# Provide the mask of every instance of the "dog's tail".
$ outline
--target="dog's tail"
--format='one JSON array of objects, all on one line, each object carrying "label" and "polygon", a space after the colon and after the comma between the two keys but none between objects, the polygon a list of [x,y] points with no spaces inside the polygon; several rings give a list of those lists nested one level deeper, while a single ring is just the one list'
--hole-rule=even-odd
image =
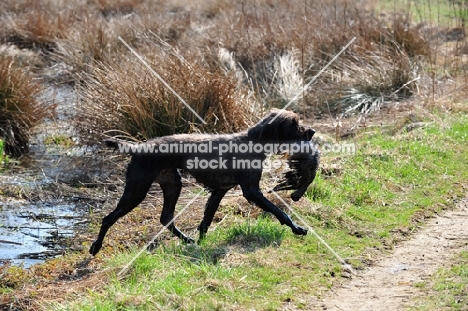
[{"label": "dog's tail", "polygon": [[117,150],[122,153],[127,154],[131,154],[131,155],[135,154],[135,144],[130,142],[116,139],[112,138],[108,139],[106,139],[103,141],[106,146],[110,148],[114,148],[114,150]]}]

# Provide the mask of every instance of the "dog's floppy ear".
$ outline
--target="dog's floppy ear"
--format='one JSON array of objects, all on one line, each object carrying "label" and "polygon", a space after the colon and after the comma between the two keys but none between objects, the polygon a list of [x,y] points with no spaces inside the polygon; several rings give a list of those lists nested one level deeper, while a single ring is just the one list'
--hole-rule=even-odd
[{"label": "dog's floppy ear", "polygon": [[[297,139],[302,137],[299,124],[299,119],[298,115],[290,111],[277,112],[275,111],[276,116],[272,123],[265,127],[263,134],[263,138],[267,140],[282,140]],[[270,120],[267,122],[271,122]]]},{"label": "dog's floppy ear", "polygon": [[261,122],[260,122],[255,125],[255,126],[248,129],[247,134],[250,139],[260,139],[260,138],[262,135],[263,128],[260,125]]},{"label": "dog's floppy ear", "polygon": [[264,133],[265,129],[271,125],[267,124],[274,118],[278,115],[276,111],[272,111],[258,122],[257,123],[257,124],[252,127],[248,129],[247,133],[249,138],[254,139],[261,139],[265,136]]},{"label": "dog's floppy ear", "polygon": [[277,109],[274,109],[266,116],[255,125],[248,130],[248,134],[249,138],[254,139],[266,140],[289,139],[293,139],[298,138],[299,128],[299,121],[298,117],[295,113],[288,111],[281,111]]}]

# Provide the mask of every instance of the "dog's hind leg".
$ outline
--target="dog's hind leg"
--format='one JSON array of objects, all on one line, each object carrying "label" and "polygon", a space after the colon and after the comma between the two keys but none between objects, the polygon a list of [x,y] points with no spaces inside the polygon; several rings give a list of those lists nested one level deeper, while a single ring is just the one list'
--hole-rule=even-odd
[{"label": "dog's hind leg", "polygon": [[180,231],[174,223],[174,213],[176,204],[180,194],[182,188],[182,184],[180,175],[177,169],[171,169],[162,171],[157,180],[159,183],[163,192],[164,199],[163,208],[160,219],[160,222],[165,226],[176,236],[181,239],[186,243],[194,243],[195,241]]},{"label": "dog's hind leg", "polygon": [[212,190],[211,195],[208,199],[205,208],[204,215],[203,219],[198,228],[199,230],[199,240],[201,241],[205,236],[216,212],[219,206],[219,204],[222,199],[230,188],[225,189],[216,189]]},{"label": "dog's hind leg", "polygon": [[153,181],[153,174],[150,172],[137,161],[132,160],[128,166],[126,178],[126,183],[124,192],[115,210],[105,217],[103,218],[99,234],[95,242],[91,246],[89,251],[92,255],[96,255],[99,251],[101,249],[104,238],[109,228],[120,218],[127,214],[142,202],[146,195]]},{"label": "dog's hind leg", "polygon": [[289,226],[295,234],[300,235],[307,235],[307,229],[301,227],[294,223],[294,221],[284,212],[276,206],[263,195],[259,188],[257,184],[252,185],[251,183],[245,183],[240,185],[243,192],[243,195],[248,201],[253,203],[264,210],[264,211],[272,213],[280,222],[282,224]]}]

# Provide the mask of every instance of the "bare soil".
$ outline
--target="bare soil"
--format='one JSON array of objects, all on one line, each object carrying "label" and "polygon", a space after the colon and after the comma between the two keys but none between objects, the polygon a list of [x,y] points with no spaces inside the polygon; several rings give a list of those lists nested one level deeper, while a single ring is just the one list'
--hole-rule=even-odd
[{"label": "bare soil", "polygon": [[358,271],[356,275],[336,286],[322,296],[320,300],[312,303],[316,306],[312,310],[361,310],[365,311],[390,310],[405,310],[417,305],[417,298],[427,295],[414,285],[426,281],[441,267],[449,265],[451,260],[455,254],[467,249],[468,227],[466,223],[468,216],[468,196],[457,203],[456,208],[442,212],[431,220],[409,240],[403,242],[395,247],[391,253],[381,258],[363,271]]}]

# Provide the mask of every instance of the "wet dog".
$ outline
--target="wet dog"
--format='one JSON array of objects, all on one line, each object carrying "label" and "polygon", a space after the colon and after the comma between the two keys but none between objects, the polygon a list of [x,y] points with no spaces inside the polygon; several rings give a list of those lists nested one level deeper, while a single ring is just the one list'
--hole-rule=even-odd
[{"label": "wet dog", "polygon": [[284,179],[272,190],[295,190],[290,197],[296,201],[300,199],[314,179],[319,162],[319,155],[311,140],[315,130],[299,125],[299,117],[293,112],[274,110],[247,131],[231,134],[181,134],[161,137],[139,144],[113,139],[104,141],[108,146],[132,155],[126,174],[126,183],[124,192],[115,210],[104,218],[97,238],[90,248],[90,253],[95,256],[102,247],[103,240],[108,230],[118,219],[131,211],[143,201],[153,182],[157,182],[162,189],[164,200],[160,221],[175,235],[187,243],[194,243],[193,239],[181,232],[173,222],[175,208],[182,186],[180,170],[186,171],[212,192],[205,205],[204,216],[198,228],[200,239],[204,237],[212,221],[221,200],[229,189],[239,185],[245,198],[267,212],[271,213],[283,224],[289,226],[296,235],[307,235],[307,230],[299,226],[284,212],[276,206],[263,195],[259,185],[265,161],[268,154],[287,154],[290,170],[284,174]]}]

